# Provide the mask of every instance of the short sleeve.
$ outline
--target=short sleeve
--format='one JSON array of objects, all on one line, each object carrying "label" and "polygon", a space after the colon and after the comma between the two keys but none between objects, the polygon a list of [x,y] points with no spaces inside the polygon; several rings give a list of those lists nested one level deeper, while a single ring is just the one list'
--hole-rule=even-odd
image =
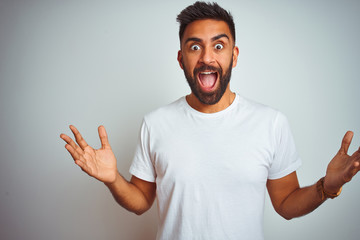
[{"label": "short sleeve", "polygon": [[156,174],[151,157],[150,150],[150,136],[148,128],[145,121],[144,119],[141,127],[137,146],[135,152],[134,158],[129,171],[131,174],[145,181],[151,182],[155,182],[156,176]]},{"label": "short sleeve", "polygon": [[301,165],[301,160],[296,150],[294,140],[290,129],[289,124],[287,119],[282,113],[278,112],[274,123],[275,145],[273,160],[269,172],[268,179],[278,179],[283,177],[297,170]]}]

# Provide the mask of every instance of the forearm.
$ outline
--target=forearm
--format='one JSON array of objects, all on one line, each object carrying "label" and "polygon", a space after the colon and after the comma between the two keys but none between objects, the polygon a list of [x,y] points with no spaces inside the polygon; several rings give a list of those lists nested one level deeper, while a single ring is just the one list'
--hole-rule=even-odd
[{"label": "forearm", "polygon": [[116,180],[112,183],[104,183],[109,189],[117,202],[119,204],[123,207],[129,211],[133,212],[138,215],[140,215],[146,211],[152,206],[153,200],[146,198],[144,194],[137,186],[132,183],[128,181],[119,174],[117,174]]},{"label": "forearm", "polygon": [[311,212],[321,205],[327,198],[322,198],[317,188],[317,184],[314,185],[297,189],[290,194],[281,204],[277,211],[280,215],[289,220],[293,218],[302,216],[307,214]]}]

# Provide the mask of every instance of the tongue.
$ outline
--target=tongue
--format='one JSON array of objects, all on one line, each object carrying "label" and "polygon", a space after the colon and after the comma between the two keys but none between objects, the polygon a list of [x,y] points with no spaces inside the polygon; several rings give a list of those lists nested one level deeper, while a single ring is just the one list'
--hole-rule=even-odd
[{"label": "tongue", "polygon": [[201,82],[201,83],[204,87],[209,88],[213,87],[216,81],[216,73],[211,73],[213,74],[199,74],[199,78]]}]

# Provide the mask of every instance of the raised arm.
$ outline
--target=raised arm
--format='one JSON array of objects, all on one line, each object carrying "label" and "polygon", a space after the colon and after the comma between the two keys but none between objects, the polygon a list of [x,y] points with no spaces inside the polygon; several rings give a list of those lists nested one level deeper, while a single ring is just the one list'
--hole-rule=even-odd
[{"label": "raised arm", "polygon": [[148,210],[152,205],[155,198],[156,187],[156,183],[147,182],[133,176],[130,182],[129,182],[119,174],[116,163],[116,159],[109,143],[106,131],[103,126],[98,127],[98,131],[101,143],[101,148],[96,150],[89,146],[75,127],[71,125],[70,128],[74,135],[76,143],[68,136],[62,133],[60,136],[66,143],[65,147],[73,158],[75,163],[85,172],[90,176],[93,177],[102,182],[108,187],[117,202],[126,209],[139,215]]},{"label": "raised arm", "polygon": [[313,211],[325,201],[328,197],[335,197],[340,194],[342,186],[347,182],[349,182],[360,169],[360,148],[350,156],[347,154],[353,135],[352,131],[348,131],[345,135],[342,141],[341,148],[329,164],[326,172],[326,176],[313,185],[308,187],[300,188],[296,174],[296,171],[282,178],[274,180],[268,180],[267,187],[273,206],[278,213],[286,219],[290,219],[304,215]]}]

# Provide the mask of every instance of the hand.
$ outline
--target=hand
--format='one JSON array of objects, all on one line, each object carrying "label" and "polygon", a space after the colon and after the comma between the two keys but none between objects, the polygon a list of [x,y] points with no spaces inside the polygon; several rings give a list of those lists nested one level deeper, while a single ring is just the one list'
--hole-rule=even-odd
[{"label": "hand", "polygon": [[324,188],[326,192],[333,193],[337,193],[340,189],[345,183],[350,181],[353,177],[360,169],[360,148],[356,151],[350,156],[347,153],[353,137],[353,132],[348,131],[345,135],[342,141],[341,148],[335,156],[331,161],[328,166],[326,174],[324,181]]},{"label": "hand", "polygon": [[96,150],[89,146],[75,127],[71,125],[70,128],[74,135],[77,145],[68,135],[62,134],[59,136],[67,143],[65,147],[71,155],[77,165],[85,172],[89,175],[105,183],[110,183],[114,182],[118,173],[117,168],[116,159],[108,141],[107,134],[105,129],[102,125],[98,129],[100,140],[102,145],[100,149]]}]

